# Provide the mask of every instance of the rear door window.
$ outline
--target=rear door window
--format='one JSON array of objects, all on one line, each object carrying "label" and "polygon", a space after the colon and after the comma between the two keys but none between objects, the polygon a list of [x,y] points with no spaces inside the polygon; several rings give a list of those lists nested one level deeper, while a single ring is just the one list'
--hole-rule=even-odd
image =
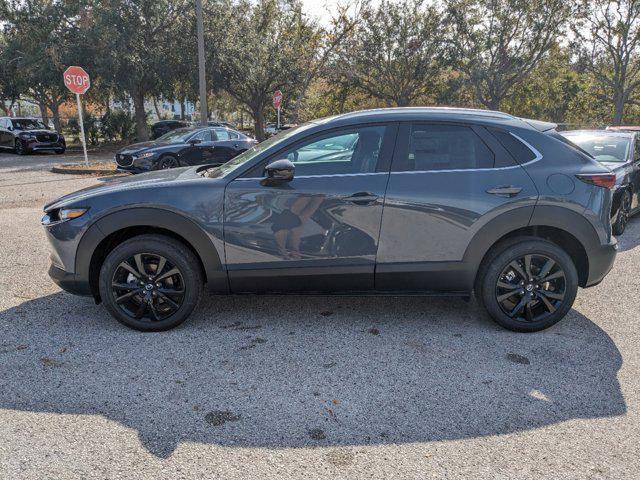
[{"label": "rear door window", "polygon": [[427,171],[450,170],[464,170],[486,168],[492,168],[496,160],[493,152],[474,131],[471,127],[460,125],[434,124],[425,124],[415,123],[410,126],[408,145],[405,152],[400,149],[398,158],[394,162],[393,171]]}]

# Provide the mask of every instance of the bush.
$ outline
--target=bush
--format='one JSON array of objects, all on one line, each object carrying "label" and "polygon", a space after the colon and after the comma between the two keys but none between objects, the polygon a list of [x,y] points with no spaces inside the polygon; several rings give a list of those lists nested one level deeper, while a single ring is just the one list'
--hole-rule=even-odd
[{"label": "bush", "polygon": [[123,110],[108,111],[101,119],[100,132],[106,140],[127,140],[133,137],[135,122],[132,116],[127,112]]}]

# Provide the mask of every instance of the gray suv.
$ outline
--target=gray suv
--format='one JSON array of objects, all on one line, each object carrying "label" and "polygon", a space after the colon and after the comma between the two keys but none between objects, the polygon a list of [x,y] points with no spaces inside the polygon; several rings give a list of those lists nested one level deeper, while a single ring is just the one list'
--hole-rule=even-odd
[{"label": "gray suv", "polygon": [[63,289],[100,300],[117,320],[135,329],[150,331],[166,330],[183,322],[195,307],[205,287],[212,293],[331,293],[475,295],[496,322],[511,330],[530,332],[547,328],[562,319],[572,306],[578,288],[598,284],[613,266],[617,247],[609,221],[615,174],[555,132],[555,124],[517,118],[500,112],[441,108],[404,108],[356,112],[311,122],[277,135],[219,167],[197,166],[150,173],[75,192],[48,204],[42,221],[52,248],[50,275]]}]

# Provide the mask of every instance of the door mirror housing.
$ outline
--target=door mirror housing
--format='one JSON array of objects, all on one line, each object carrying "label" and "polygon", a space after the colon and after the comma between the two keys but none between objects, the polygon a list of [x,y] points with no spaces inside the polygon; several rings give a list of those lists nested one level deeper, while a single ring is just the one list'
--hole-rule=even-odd
[{"label": "door mirror housing", "polygon": [[193,138],[188,141],[188,142],[190,145],[194,145],[202,143],[202,140],[197,138]]},{"label": "door mirror housing", "polygon": [[266,180],[271,181],[284,181],[282,182],[291,181],[294,177],[295,169],[295,165],[291,161],[287,159],[280,159],[268,164],[265,168]]}]

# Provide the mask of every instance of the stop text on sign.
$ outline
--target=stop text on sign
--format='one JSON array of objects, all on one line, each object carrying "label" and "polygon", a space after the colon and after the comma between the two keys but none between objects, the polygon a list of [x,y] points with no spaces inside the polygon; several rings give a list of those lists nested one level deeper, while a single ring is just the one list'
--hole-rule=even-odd
[{"label": "stop text on sign", "polygon": [[80,67],[72,66],[65,71],[63,75],[64,84],[72,93],[83,94],[90,88],[90,79],[88,74]]}]

